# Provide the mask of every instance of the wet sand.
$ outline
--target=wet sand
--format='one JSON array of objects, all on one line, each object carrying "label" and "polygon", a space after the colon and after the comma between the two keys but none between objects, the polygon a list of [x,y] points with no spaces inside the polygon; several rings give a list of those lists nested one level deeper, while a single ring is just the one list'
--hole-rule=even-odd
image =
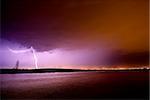
[{"label": "wet sand", "polygon": [[149,94],[149,72],[56,72],[54,73],[43,73],[23,74],[0,74],[1,80],[1,99],[43,99],[41,100],[46,99],[52,98],[63,99],[63,98],[68,99],[98,99],[142,99],[148,100]]}]

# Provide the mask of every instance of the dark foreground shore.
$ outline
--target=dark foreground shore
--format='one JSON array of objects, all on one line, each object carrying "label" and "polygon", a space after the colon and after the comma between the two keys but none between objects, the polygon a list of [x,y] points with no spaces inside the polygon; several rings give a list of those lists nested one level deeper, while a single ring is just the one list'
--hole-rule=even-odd
[{"label": "dark foreground shore", "polygon": [[89,70],[75,69],[63,69],[51,68],[49,69],[0,69],[0,74],[15,74],[30,73],[45,73],[60,72],[89,72],[93,71],[96,72],[94,71],[105,72],[130,72],[128,71],[132,72],[130,71],[134,72],[136,71],[137,72],[147,72],[150,70],[145,68],[143,69],[133,69],[119,70]]},{"label": "dark foreground shore", "polygon": [[66,72],[46,73],[42,73],[14,74],[0,74],[1,78],[1,99],[3,100],[10,99],[8,100],[16,99],[20,100],[25,99],[25,100],[34,99],[38,99],[42,100],[47,99],[76,99],[74,100],[83,99],[115,99],[113,100],[127,99],[148,100],[149,94],[149,73],[148,71],[144,72],[127,72],[129,71],[123,72],[96,72],[92,71],[94,72]]}]

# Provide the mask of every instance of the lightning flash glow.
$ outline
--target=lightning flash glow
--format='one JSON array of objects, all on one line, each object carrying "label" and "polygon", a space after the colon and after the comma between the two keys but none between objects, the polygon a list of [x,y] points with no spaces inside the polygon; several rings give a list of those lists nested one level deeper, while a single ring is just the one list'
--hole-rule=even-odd
[{"label": "lightning flash glow", "polygon": [[36,54],[34,49],[33,48],[32,46],[30,49],[33,54],[34,60],[35,61],[35,65],[36,69],[38,69],[38,65],[37,62],[38,62]]},{"label": "lightning flash glow", "polygon": [[35,64],[35,68],[38,69],[38,63],[37,65],[38,61],[35,50],[32,46],[31,48],[23,50],[15,50],[8,48],[9,50],[10,51],[17,54],[18,53],[19,53],[32,52]]}]

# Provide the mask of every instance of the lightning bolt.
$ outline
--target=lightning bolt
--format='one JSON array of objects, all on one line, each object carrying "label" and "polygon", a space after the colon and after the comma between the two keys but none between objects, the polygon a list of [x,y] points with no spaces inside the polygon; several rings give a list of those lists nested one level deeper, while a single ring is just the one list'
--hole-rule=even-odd
[{"label": "lightning bolt", "polygon": [[23,50],[15,50],[8,48],[8,50],[14,53],[21,53],[30,52],[31,51],[33,55],[35,66],[36,69],[38,69],[38,63],[37,65],[38,61],[35,50],[32,46],[31,48]]},{"label": "lightning bolt", "polygon": [[33,54],[34,59],[35,63],[35,68],[38,69],[38,66],[37,61],[38,63],[37,57],[35,52],[35,48],[34,50],[32,46],[31,48],[30,48]]},{"label": "lightning bolt", "polygon": [[31,51],[29,50],[31,49],[19,50],[15,50],[8,48],[9,50],[10,51],[14,53],[23,53]]}]

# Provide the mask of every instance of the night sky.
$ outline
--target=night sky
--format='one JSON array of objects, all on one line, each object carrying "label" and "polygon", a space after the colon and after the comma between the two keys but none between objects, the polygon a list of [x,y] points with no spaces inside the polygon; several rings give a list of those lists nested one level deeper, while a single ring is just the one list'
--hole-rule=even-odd
[{"label": "night sky", "polygon": [[[49,51],[57,49],[62,49],[69,52],[71,56],[72,55],[78,54],[83,57],[76,57],[82,59],[88,59],[77,65],[97,65],[132,64],[141,64],[147,65],[149,62],[149,4],[149,0],[2,0],[2,32],[1,36],[2,40],[8,41],[12,43],[17,43],[27,48],[32,46],[37,52],[41,53],[45,51]],[[74,53],[74,51],[80,51],[80,53]],[[92,59],[93,61],[89,62]],[[87,58],[90,57],[91,59]]]}]

